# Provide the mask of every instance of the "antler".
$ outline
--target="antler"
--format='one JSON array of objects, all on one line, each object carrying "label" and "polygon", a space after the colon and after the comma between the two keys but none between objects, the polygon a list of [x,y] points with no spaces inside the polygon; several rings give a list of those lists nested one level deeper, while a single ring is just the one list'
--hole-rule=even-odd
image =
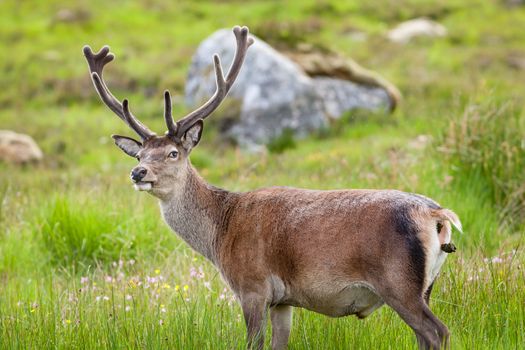
[{"label": "antler", "polygon": [[92,49],[86,45],[83,49],[84,55],[88,63],[91,74],[91,77],[96,90],[104,103],[120,118],[124,121],[144,140],[150,138],[156,134],[150,130],[133,116],[129,110],[128,105],[128,101],[124,99],[124,105],[113,96],[107,87],[102,77],[102,72],[105,65],[113,60],[115,56],[109,52],[109,47],[105,46],[97,53],[93,53]]},{"label": "antler", "polygon": [[189,128],[195,124],[199,119],[203,119],[209,116],[220,104],[226,96],[238,75],[245,58],[248,47],[254,42],[253,38],[248,37],[248,27],[244,27],[234,26],[233,31],[236,38],[237,47],[233,61],[225,79],[224,77],[220,60],[217,54],[213,56],[216,79],[216,90],[212,97],[203,105],[199,108],[178,121],[175,124],[171,116],[171,99],[168,91],[165,92],[165,117],[168,129],[168,134],[180,139]]}]

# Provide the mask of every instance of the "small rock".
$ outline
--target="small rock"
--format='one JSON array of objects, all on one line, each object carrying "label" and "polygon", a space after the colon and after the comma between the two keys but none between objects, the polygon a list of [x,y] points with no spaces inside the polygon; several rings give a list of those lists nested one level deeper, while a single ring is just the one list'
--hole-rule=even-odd
[{"label": "small rock", "polygon": [[393,29],[389,31],[387,35],[388,39],[394,42],[405,44],[417,37],[443,37],[447,35],[447,29],[442,25],[426,18],[417,18],[401,23]]},{"label": "small rock", "polygon": [[88,10],[82,9],[71,9],[65,8],[61,9],[55,14],[54,19],[55,22],[70,23],[83,22],[87,21],[91,18],[91,14]]},{"label": "small rock", "polygon": [[0,130],[0,161],[16,164],[22,164],[41,161],[43,157],[43,153],[42,152],[34,140],[29,135],[20,134],[7,130]]}]

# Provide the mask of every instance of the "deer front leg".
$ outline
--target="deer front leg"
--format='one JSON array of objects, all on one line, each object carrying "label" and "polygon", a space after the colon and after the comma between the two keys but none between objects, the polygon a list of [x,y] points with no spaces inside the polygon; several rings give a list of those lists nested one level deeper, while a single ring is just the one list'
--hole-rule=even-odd
[{"label": "deer front leg", "polygon": [[292,307],[287,305],[277,305],[270,309],[271,320],[272,330],[272,350],[279,350],[286,349],[287,347],[290,332],[292,321]]},{"label": "deer front leg", "polygon": [[256,349],[258,350],[263,349],[265,332],[266,317],[268,306],[267,298],[262,295],[254,293],[250,293],[241,297],[241,305],[243,312],[247,329],[247,337],[248,349]]}]

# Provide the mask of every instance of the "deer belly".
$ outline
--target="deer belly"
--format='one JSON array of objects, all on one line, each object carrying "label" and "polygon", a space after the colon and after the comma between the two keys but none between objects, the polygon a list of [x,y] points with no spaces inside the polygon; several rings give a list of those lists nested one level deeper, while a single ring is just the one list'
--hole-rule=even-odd
[{"label": "deer belly", "polygon": [[366,317],[383,304],[381,297],[375,293],[371,287],[367,283],[361,282],[354,282],[336,292],[330,291],[312,291],[305,296],[306,302],[299,306],[332,317],[340,317],[354,314],[361,318]]}]

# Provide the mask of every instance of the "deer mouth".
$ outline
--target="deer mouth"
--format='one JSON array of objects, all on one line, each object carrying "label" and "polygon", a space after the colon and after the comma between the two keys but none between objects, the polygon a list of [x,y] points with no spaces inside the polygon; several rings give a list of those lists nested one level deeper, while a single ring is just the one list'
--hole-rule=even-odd
[{"label": "deer mouth", "polygon": [[134,185],[135,190],[140,191],[147,191],[151,190],[153,186],[153,182],[147,181],[137,181],[139,182],[135,182]]}]

